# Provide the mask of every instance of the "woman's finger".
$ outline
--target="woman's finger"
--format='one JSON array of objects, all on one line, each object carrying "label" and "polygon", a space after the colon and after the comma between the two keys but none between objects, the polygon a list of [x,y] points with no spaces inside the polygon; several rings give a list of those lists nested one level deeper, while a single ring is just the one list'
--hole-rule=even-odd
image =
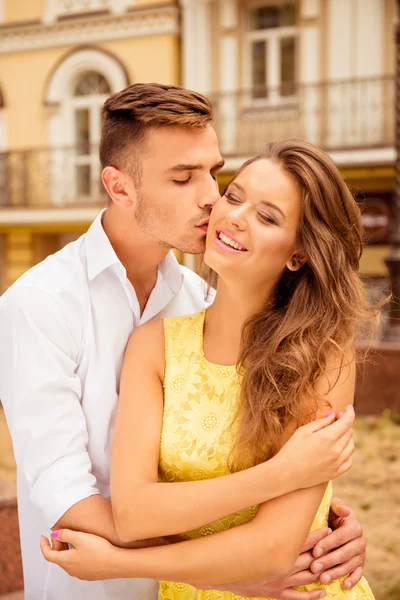
[{"label": "woman's finger", "polygon": [[333,411],[324,417],[311,422],[301,427],[304,433],[309,434],[317,432],[334,423],[336,418],[334,411]]},{"label": "woman's finger", "polygon": [[340,438],[348,432],[352,427],[354,422],[355,416],[354,409],[352,405],[348,405],[344,414],[344,415],[331,425],[331,430],[335,437]]},{"label": "woman's finger", "polygon": [[53,550],[60,551],[68,550],[69,548],[68,544],[60,541],[52,537],[51,540],[51,545]]},{"label": "woman's finger", "polygon": [[[56,530],[51,533],[51,537],[56,540],[64,543],[71,544],[75,547],[77,547],[81,538],[82,533],[67,529],[63,529],[61,530]],[[83,534],[86,535],[88,534]]]},{"label": "woman's finger", "polygon": [[45,536],[41,536],[40,543],[40,548],[42,552],[44,558],[49,562],[62,566],[63,562],[66,552],[59,552],[51,548],[49,540]]}]

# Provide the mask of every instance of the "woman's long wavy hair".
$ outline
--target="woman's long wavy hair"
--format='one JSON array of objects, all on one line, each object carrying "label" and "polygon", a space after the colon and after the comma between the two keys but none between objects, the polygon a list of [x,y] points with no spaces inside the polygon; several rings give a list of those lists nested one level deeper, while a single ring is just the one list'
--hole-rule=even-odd
[{"label": "woman's long wavy hair", "polygon": [[[277,164],[293,178],[301,193],[301,211],[297,243],[307,257],[307,262],[297,271],[285,270],[272,296],[262,309],[244,324],[238,368],[242,376],[241,396],[235,420],[237,426],[236,441],[230,460],[232,471],[249,464],[257,464],[272,456],[279,448],[283,431],[289,423],[304,424],[304,415],[313,416],[321,400],[315,385],[325,375],[335,354],[343,368],[360,326],[373,321],[378,312],[377,308],[370,307],[365,296],[363,285],[357,273],[363,246],[360,212],[356,202],[335,165],[323,150],[303,140],[288,139],[269,144],[264,153],[247,161],[234,176],[232,181],[253,162],[267,159]],[[211,285],[216,283],[215,274],[207,267],[206,277]]]}]

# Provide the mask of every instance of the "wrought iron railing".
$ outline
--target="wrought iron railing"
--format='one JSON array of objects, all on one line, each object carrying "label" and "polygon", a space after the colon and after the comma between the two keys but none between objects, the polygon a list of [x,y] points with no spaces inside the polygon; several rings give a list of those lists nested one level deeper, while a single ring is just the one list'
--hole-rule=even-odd
[{"label": "wrought iron railing", "polygon": [[39,208],[77,206],[89,206],[104,205],[106,194],[101,182],[101,170],[98,155],[98,148],[58,147],[56,148],[32,149],[0,153],[0,208]]},{"label": "wrought iron railing", "polygon": [[244,156],[261,152],[267,142],[294,136],[310,140],[330,150],[344,150],[394,146],[394,77],[389,75],[376,78],[362,78],[325,82],[314,84],[286,84],[278,88],[261,88],[229,92],[220,92],[210,95],[216,114],[217,131],[220,141],[222,153],[226,156]]},{"label": "wrought iron railing", "polygon": [[[267,142],[294,136],[304,138],[324,146],[328,151],[394,147],[394,81],[392,75],[387,77],[358,79],[308,85],[294,85],[278,88],[265,88],[210,94],[216,112],[216,127],[223,155],[244,157],[261,152]],[[0,208],[24,208],[103,205],[106,196],[101,183],[97,148],[69,148],[65,147],[15,151],[0,153]]]}]

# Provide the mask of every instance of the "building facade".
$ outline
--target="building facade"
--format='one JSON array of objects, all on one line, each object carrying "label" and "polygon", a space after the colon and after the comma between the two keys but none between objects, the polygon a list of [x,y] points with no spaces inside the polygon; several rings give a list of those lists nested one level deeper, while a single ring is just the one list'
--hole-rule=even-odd
[{"label": "building facade", "polygon": [[101,182],[97,148],[99,140],[101,106],[108,96],[134,82],[156,81],[175,84],[180,82],[179,57],[179,10],[176,3],[164,0],[4,0],[0,2],[0,293],[28,268],[82,234],[106,202]]},{"label": "building facade", "polygon": [[[294,136],[305,138],[326,147],[361,202],[368,244],[362,262],[362,274],[380,278],[386,273],[382,258],[387,254],[394,178],[394,0],[183,0],[177,1],[123,0],[0,0],[0,293],[26,269],[83,232],[106,201],[101,187],[97,148],[100,132],[100,110],[105,97],[133,82],[155,81],[182,85],[206,93],[213,101],[222,153],[228,162],[219,182],[222,188],[243,160],[262,150],[267,141]],[[193,267],[193,258],[184,256],[185,263]]]}]

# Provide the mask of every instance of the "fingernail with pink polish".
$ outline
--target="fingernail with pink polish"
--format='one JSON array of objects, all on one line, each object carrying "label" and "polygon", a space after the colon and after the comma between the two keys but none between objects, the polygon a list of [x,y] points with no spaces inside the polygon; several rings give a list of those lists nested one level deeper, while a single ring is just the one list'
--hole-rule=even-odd
[{"label": "fingernail with pink polish", "polygon": [[334,413],[334,411],[331,411],[329,414],[325,415],[325,418],[327,418],[331,417]]},{"label": "fingernail with pink polish", "polygon": [[59,536],[60,532],[60,530],[54,530],[51,534],[51,536],[57,538]]}]

